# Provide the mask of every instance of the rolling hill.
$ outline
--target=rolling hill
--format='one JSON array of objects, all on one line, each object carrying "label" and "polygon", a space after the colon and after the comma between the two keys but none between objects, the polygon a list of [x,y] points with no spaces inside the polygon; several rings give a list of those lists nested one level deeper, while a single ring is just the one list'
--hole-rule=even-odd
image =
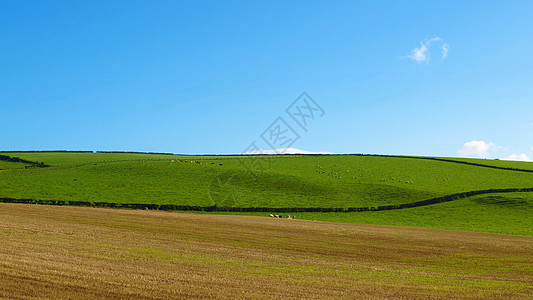
[{"label": "rolling hill", "polygon": [[[318,155],[310,156],[294,155],[272,156],[195,156],[130,153],[17,152],[3,154],[12,158],[16,157],[28,162],[44,162],[45,167],[5,167],[0,173],[0,199],[24,199],[48,202],[59,201],[63,204],[81,202],[89,205],[112,203],[124,205],[138,204],[142,207],[164,209],[165,204],[169,208],[198,207],[204,209],[211,207],[229,207],[236,211],[246,208],[249,214],[265,215],[266,211],[273,210],[298,212],[299,217],[319,220],[447,228],[517,234],[531,234],[532,194],[519,189],[533,189],[533,163],[484,160],[364,155]],[[445,197],[444,201],[429,201],[429,206],[387,211],[366,211],[344,212],[352,210],[372,210],[378,208],[403,208],[412,204]],[[465,193],[490,190],[521,192],[513,194],[497,193],[498,201],[492,201],[488,193],[467,198]],[[502,222],[502,226],[486,226],[495,214]],[[464,222],[469,215],[473,217],[484,215],[479,222]],[[439,215],[448,221],[437,221]],[[448,199],[449,195],[457,195]]]}]

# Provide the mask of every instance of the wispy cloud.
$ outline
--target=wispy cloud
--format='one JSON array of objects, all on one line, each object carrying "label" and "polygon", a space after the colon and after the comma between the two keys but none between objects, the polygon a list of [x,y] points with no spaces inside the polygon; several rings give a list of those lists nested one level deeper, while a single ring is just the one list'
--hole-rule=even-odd
[{"label": "wispy cloud", "polygon": [[433,43],[439,43],[442,52],[441,61],[442,61],[447,57],[449,50],[450,46],[439,37],[435,37],[433,38],[424,40],[420,43],[420,47],[416,47],[412,50],[410,55],[404,56],[418,63],[429,63],[431,59],[430,50]]},{"label": "wispy cloud", "polygon": [[524,153],[520,154],[512,154],[509,156],[501,159],[503,160],[520,161],[524,161],[529,162],[533,161]]},{"label": "wispy cloud", "polygon": [[443,43],[442,48],[442,54],[441,61],[442,61],[447,57],[449,49],[449,45],[447,43]]},{"label": "wispy cloud", "polygon": [[411,54],[407,56],[409,58],[419,63],[430,60],[429,59],[428,48],[426,44],[422,44],[419,48],[416,48],[412,50]]},{"label": "wispy cloud", "polygon": [[488,157],[488,153],[490,149],[494,147],[496,145],[493,143],[487,143],[483,141],[469,141],[471,142],[466,142],[460,150],[458,150],[458,154],[462,156],[471,156],[473,155],[481,158],[485,158]]}]

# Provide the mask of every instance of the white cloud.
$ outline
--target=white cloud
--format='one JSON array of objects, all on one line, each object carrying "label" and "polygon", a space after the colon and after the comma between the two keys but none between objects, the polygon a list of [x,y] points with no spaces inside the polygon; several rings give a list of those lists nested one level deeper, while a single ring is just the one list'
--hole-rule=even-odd
[{"label": "white cloud", "polygon": [[297,149],[295,148],[284,148],[282,149],[278,149],[268,150],[260,149],[255,151],[251,151],[242,153],[243,155],[258,154],[334,154],[330,152],[315,152]]},{"label": "white cloud", "polygon": [[424,62],[429,63],[430,59],[431,59],[429,50],[434,42],[439,42],[442,53],[441,60],[442,61],[447,57],[449,50],[449,45],[445,42],[439,37],[435,37],[430,39],[425,40],[420,43],[420,47],[415,47],[408,56],[404,56],[418,63]]},{"label": "white cloud", "polygon": [[502,159],[502,160],[519,161],[524,161],[528,162],[533,161],[524,153],[520,154],[511,154],[510,156],[503,158]]},{"label": "white cloud", "polygon": [[407,56],[409,58],[419,63],[423,62],[429,59],[428,54],[428,49],[426,45],[424,44],[422,44],[420,48],[416,48],[412,50],[411,54]]},{"label": "white cloud", "polygon": [[449,44],[445,43],[443,43],[442,48],[442,54],[441,61],[442,61],[447,57],[449,49]]},{"label": "white cloud", "polygon": [[[493,143],[489,143],[482,141],[474,141],[476,140],[465,143],[463,146],[458,152],[460,156],[475,156],[481,158],[488,158],[489,156],[496,157],[500,157],[501,160],[518,161],[526,161],[530,162],[533,161],[526,153],[516,154],[514,153],[504,157],[502,156],[509,154],[510,147],[505,147],[497,145]],[[505,154],[499,154],[502,152],[508,152]],[[532,152],[533,151],[533,147],[531,147]]]},{"label": "white cloud", "polygon": [[458,149],[458,154],[462,156],[469,156],[473,155],[477,156],[481,158],[486,158],[488,155],[488,151],[496,145],[492,143],[487,143],[483,141],[471,141],[466,143],[462,147],[459,151]]}]

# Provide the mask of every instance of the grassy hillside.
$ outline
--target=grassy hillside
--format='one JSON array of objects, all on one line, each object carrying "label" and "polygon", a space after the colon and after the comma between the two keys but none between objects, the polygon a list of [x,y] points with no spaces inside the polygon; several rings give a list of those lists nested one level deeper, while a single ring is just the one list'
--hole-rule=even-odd
[{"label": "grassy hillside", "polygon": [[498,160],[490,159],[478,159],[458,158],[447,158],[447,159],[467,162],[481,164],[491,166],[507,168],[523,169],[528,170],[532,170],[533,172],[533,163],[529,162],[513,161]]},{"label": "grassy hillside", "polygon": [[19,169],[30,168],[28,167],[46,166],[43,164],[39,164],[38,162],[28,161],[21,159],[17,157],[12,157],[5,155],[0,154],[0,171],[4,170]]},{"label": "grassy hillside", "polygon": [[153,211],[6,204],[0,203],[0,298],[93,299],[186,299],[190,298],[247,299],[314,298],[325,299],[458,299],[530,299],[533,295],[533,237],[527,237],[416,228],[313,222],[302,220],[277,220],[269,218],[203,215]]},{"label": "grassy hillside", "polygon": [[5,170],[19,169],[23,169],[27,166],[29,166],[31,165],[23,163],[17,162],[13,162],[1,161],[0,159],[0,171]]},{"label": "grassy hillside", "polygon": [[[77,153],[15,153],[9,154],[33,161],[42,161],[52,167],[18,170],[0,173],[0,197],[86,201],[97,202],[180,204],[205,206],[214,204],[220,194],[226,195],[231,194],[223,205],[249,207],[364,207],[413,202],[454,193],[495,188],[518,188],[533,187],[533,174],[485,168],[446,162],[399,158],[363,156],[288,156],[270,158],[272,168],[260,174],[253,175],[246,172],[239,161],[258,159],[254,156],[240,159],[233,157],[192,157],[140,154]],[[180,160],[197,161],[203,163],[177,162]],[[528,163],[521,163],[526,167],[530,167]]]},{"label": "grassy hillside", "polygon": [[[374,207],[415,202],[457,193],[480,190],[508,188],[533,188],[533,173],[497,169],[443,161],[398,157],[341,155],[329,156],[278,156],[270,158],[226,156],[189,156],[150,154],[107,153],[5,153],[29,161],[43,162],[50,167],[26,168],[21,164],[0,170],[0,198],[126,203],[161,204],[208,206],[297,208],[322,208]],[[394,211],[343,213],[299,213],[300,218],[333,221],[431,227],[531,235],[533,209],[530,194],[483,195],[429,206]],[[478,160],[462,160],[478,164],[495,164],[500,167],[532,169],[533,163]],[[270,168],[262,172],[249,173],[242,165],[267,160]],[[491,201],[496,197],[502,201]]]},{"label": "grassy hillside", "polygon": [[[528,235],[533,236],[533,193],[504,193],[502,194],[479,195],[445,203],[441,203],[427,206],[396,210],[356,212],[326,212],[302,212],[289,214],[299,219],[366,224],[373,224],[420,227],[496,233],[503,234]],[[267,216],[269,213],[260,212],[256,213],[231,213],[233,214],[246,215]],[[288,213],[282,213],[286,217]]]}]

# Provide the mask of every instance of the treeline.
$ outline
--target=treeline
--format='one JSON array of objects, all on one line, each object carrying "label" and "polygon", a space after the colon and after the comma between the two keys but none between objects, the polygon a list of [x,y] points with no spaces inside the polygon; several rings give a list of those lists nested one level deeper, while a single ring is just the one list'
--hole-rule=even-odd
[{"label": "treeline", "polygon": [[0,151],[0,153],[57,153],[93,153],[93,151],[89,151],[71,150],[15,150],[11,151]]},{"label": "treeline", "polygon": [[32,167],[50,167],[47,165],[43,162],[37,162],[25,160],[17,157],[12,157],[5,155],[0,155],[0,161],[15,162],[21,163],[28,164]]},{"label": "treeline", "polygon": [[49,200],[20,199],[8,198],[0,198],[0,202],[7,203],[39,204],[44,205],[62,205],[96,207],[135,209],[162,210],[163,211],[194,211],[217,212],[276,212],[280,213],[313,212],[351,212],[380,211],[402,209],[426,206],[465,198],[477,195],[496,193],[525,192],[533,192],[533,188],[511,188],[507,189],[498,189],[482,190],[453,194],[410,203],[372,207],[331,208],[323,207],[285,207],[281,208],[263,207],[224,207],[215,205],[209,206],[176,205],[170,204],[148,204],[126,203],[95,202],[77,201]]},{"label": "treeline", "polygon": [[89,150],[91,151],[81,150],[14,150],[12,151],[0,151],[0,153],[113,153],[134,154],[148,154],[169,155],[182,155],[180,154],[167,153],[159,152],[148,152],[126,151],[95,151]]},{"label": "treeline", "polygon": [[96,151],[93,153],[102,153],[121,154],[145,154],[164,155],[179,155],[177,154],[160,152],[146,152],[128,151]]}]

